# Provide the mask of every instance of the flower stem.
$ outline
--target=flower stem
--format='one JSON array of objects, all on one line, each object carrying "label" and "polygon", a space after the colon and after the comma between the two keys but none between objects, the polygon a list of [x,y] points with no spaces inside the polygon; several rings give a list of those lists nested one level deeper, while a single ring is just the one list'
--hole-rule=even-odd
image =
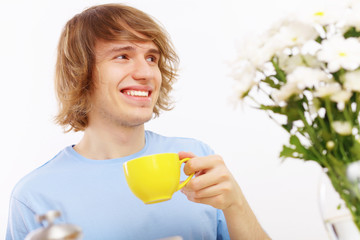
[{"label": "flower stem", "polygon": [[[304,113],[299,109],[298,108],[298,113],[302,121],[303,122],[305,127],[306,127],[307,132],[309,133],[310,139],[313,144],[318,145],[318,143],[315,131],[314,130],[309,124],[306,119]],[[324,149],[320,146],[316,146],[321,150],[320,152]]]},{"label": "flower stem", "polygon": [[322,129],[326,131],[326,132],[330,131],[331,127],[330,128],[329,130],[328,127],[325,123],[323,119],[319,116],[317,116],[317,120],[318,119]]},{"label": "flower stem", "polygon": [[350,161],[346,152],[344,148],[342,137],[337,138],[339,139],[339,144],[338,142],[340,152],[344,159],[347,163],[348,163],[352,162]]},{"label": "flower stem", "polygon": [[348,108],[350,107],[350,108],[352,107],[348,105],[350,104],[346,104],[346,106],[345,106],[343,111],[345,119],[350,123],[352,123],[352,116],[350,116],[350,114],[353,115],[352,114],[351,110],[350,112]]},{"label": "flower stem", "polygon": [[360,107],[360,95],[357,91],[355,94],[355,99],[356,107],[354,115],[354,123],[358,129],[360,133],[359,117]]},{"label": "flower stem", "polygon": [[[336,171],[328,171],[327,174],[335,190],[339,193],[340,197],[344,200],[346,206],[350,212],[352,216],[353,220],[355,224],[359,230],[360,232],[360,195],[358,186],[350,182],[349,181],[346,176],[346,166],[348,165],[343,165],[341,168]],[[342,160],[336,160],[339,162]]]},{"label": "flower stem", "polygon": [[326,98],[325,101],[325,106],[327,115],[329,120],[330,126],[330,131],[332,134],[333,135],[335,134],[333,128],[332,129],[333,117],[329,98]]}]

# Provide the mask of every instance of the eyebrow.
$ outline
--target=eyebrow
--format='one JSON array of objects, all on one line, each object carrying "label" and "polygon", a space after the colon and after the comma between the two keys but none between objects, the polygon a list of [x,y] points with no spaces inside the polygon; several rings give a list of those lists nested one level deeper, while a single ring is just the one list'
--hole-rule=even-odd
[{"label": "eyebrow", "polygon": [[152,48],[148,50],[148,53],[156,54],[160,55],[160,51],[158,49]]},{"label": "eyebrow", "polygon": [[115,47],[107,51],[108,54],[109,52],[109,54],[114,52],[129,51],[135,51],[135,48],[131,46],[125,46],[123,47]]},{"label": "eyebrow", "polygon": [[[132,51],[132,52],[136,50],[133,46],[126,46],[122,47],[115,47],[109,50],[104,54],[107,55],[111,55],[109,54],[125,51]],[[148,49],[147,53],[157,54],[160,55],[160,51],[158,49],[154,48],[149,48],[151,49]]]}]

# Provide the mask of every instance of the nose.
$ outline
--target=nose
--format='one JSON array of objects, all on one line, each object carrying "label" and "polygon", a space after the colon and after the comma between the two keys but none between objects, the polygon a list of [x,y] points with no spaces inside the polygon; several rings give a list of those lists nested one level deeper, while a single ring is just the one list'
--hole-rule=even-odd
[{"label": "nose", "polygon": [[134,67],[133,71],[132,76],[134,80],[147,80],[151,79],[154,75],[154,70],[152,66],[150,66],[148,61],[145,60],[147,59],[142,59],[134,62]]}]

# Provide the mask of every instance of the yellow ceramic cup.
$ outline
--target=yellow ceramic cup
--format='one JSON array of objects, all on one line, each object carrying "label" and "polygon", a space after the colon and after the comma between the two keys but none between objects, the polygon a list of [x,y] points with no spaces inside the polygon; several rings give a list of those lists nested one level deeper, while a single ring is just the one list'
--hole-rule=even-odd
[{"label": "yellow ceramic cup", "polygon": [[181,164],[190,159],[186,158],[180,161],[177,153],[162,153],[142,157],[127,161],[123,165],[126,179],[129,187],[134,194],[134,195],[147,204],[157,203],[171,199],[172,195],[186,185],[188,181],[192,178],[193,174],[188,177],[184,182],[180,183],[180,174]]}]

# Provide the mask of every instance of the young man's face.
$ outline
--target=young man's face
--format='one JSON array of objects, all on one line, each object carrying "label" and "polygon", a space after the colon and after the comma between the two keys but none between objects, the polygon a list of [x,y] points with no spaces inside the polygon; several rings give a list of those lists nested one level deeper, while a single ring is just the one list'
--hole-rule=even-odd
[{"label": "young man's face", "polygon": [[156,45],[151,41],[142,42],[124,41],[109,42],[103,41],[98,41],[95,47],[96,64],[93,70],[94,74],[95,88],[91,100],[93,106],[89,115],[89,124],[113,124],[128,127],[133,127],[141,125],[151,119],[154,107],[158,98],[162,79],[158,64],[160,54]]}]

